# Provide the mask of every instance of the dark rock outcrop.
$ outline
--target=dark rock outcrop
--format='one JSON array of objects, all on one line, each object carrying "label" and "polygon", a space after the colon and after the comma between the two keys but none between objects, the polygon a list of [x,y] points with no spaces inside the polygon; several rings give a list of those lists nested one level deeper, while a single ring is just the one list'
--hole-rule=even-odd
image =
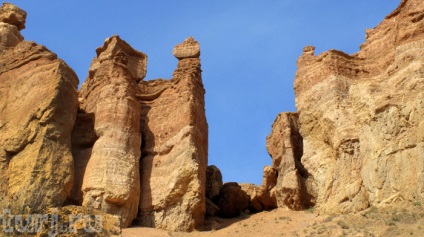
[{"label": "dark rock outcrop", "polygon": [[250,199],[246,192],[242,190],[241,186],[235,182],[230,182],[224,184],[220,191],[220,194],[217,203],[219,210],[218,214],[223,217],[235,217],[241,214],[241,212],[248,208]]}]

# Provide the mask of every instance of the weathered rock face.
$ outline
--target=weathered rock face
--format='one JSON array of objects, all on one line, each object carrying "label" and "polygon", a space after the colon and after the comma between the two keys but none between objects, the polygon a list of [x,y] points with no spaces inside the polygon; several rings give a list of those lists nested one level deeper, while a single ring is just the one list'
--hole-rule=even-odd
[{"label": "weathered rock face", "polygon": [[[81,185],[80,178],[76,183],[75,190],[82,190],[83,194],[83,206],[92,207],[102,210],[108,213],[122,216],[122,226],[129,226],[137,214],[140,195],[140,186],[139,165],[141,141],[140,124],[140,117],[141,109],[136,97],[141,92],[137,82],[144,78],[146,71],[146,55],[133,49],[124,41],[117,36],[113,36],[105,41],[105,45],[97,49],[97,57],[93,60],[88,77],[82,86],[80,93],[80,108],[83,113],[78,116],[79,120],[74,131],[73,150],[78,175],[84,174],[81,189],[76,185]],[[79,121],[86,119],[86,124],[80,125]],[[76,202],[81,199],[77,193]],[[87,134],[81,133],[88,130]],[[85,168],[83,164],[87,164]]]},{"label": "weathered rock face", "polygon": [[44,47],[31,42],[24,41],[18,30],[24,28],[26,13],[11,4],[4,4],[0,10],[0,73],[0,205],[0,209],[4,209],[9,203],[13,213],[41,213],[44,208],[62,206],[71,191],[73,176],[73,161],[71,153],[71,133],[74,123],[78,106],[77,97],[77,91],[78,79],[75,73],[61,60],[53,53]]},{"label": "weathered rock face", "polygon": [[[205,214],[205,190],[208,142],[207,125],[204,106],[204,91],[201,76],[199,43],[190,37],[174,48],[174,55],[180,60],[171,80],[142,81],[146,74],[147,55],[135,50],[117,36],[107,39],[102,47],[98,48],[87,78],[78,96],[77,88],[78,80],[74,72],[62,61],[44,47],[31,42],[25,42],[19,31],[25,28],[26,12],[10,4],[3,4],[0,11],[0,208],[12,207],[12,213],[41,213],[51,207],[61,207],[67,204],[83,205],[77,210],[86,211],[94,209],[119,217],[121,227],[128,227],[140,212],[139,221],[142,225],[171,230],[189,231],[202,226]],[[217,196],[220,188],[214,182],[211,194]],[[214,179],[218,179],[218,173],[214,173]]]},{"label": "weathered rock face", "polygon": [[298,69],[295,81],[296,103],[299,114],[300,132],[303,137],[303,154],[301,161],[309,174],[306,180],[307,192],[312,195],[322,212],[351,212],[361,210],[371,206],[377,206],[402,201],[424,201],[424,46],[424,2],[420,0],[404,0],[399,7],[374,29],[367,31],[366,41],[361,47],[360,53],[349,55],[333,50],[314,56],[314,47],[306,47],[303,54],[298,61]]},{"label": "weathered rock face", "polygon": [[303,139],[299,132],[298,113],[280,113],[274,122],[271,133],[267,138],[267,149],[272,159],[272,167],[265,168],[264,175],[263,187],[275,196],[278,207],[287,207],[294,210],[298,210],[306,208],[314,204],[307,192],[305,181],[308,175],[301,162],[301,158],[303,154]]},{"label": "weathered rock face", "polygon": [[201,76],[200,61],[198,52],[199,44],[190,37],[174,49],[174,55],[179,58],[178,67],[175,71],[172,79],[168,81],[159,79],[151,81],[140,81],[141,94],[137,97],[141,105],[141,131],[143,139],[141,165],[141,193],[139,219],[140,225],[172,230],[189,231],[199,227],[203,224],[205,212],[205,190],[207,159],[207,126],[204,107],[204,92]]},{"label": "weathered rock face", "polygon": [[223,217],[235,217],[241,214],[241,212],[248,208],[250,199],[246,192],[242,190],[241,186],[235,182],[230,182],[224,184],[220,191],[219,200],[218,198],[217,204],[219,208],[219,215]]}]

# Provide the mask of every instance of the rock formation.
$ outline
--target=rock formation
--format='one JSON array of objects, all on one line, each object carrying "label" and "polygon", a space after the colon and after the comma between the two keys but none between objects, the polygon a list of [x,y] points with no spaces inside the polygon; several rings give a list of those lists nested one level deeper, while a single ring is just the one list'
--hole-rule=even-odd
[{"label": "rock formation", "polygon": [[308,176],[307,172],[304,168],[301,162],[301,158],[303,154],[303,139],[299,132],[298,113],[280,113],[274,122],[271,133],[267,138],[267,149],[272,159],[272,167],[265,167],[264,174],[264,181],[263,185],[265,189],[270,191],[275,198],[277,202],[278,207],[288,207],[294,210],[298,210],[306,208],[314,204],[306,191],[305,180]]},{"label": "rock formation", "polygon": [[217,202],[219,198],[220,191],[223,185],[222,175],[220,171],[216,166],[212,165],[207,167],[206,172],[206,183],[205,187],[206,203],[206,216],[214,216],[218,214],[219,208],[217,205]]},{"label": "rock formation", "polygon": [[219,196],[220,191],[223,185],[222,175],[220,170],[216,167],[216,166],[212,165],[207,167],[206,174],[206,188],[205,186],[206,192],[206,198],[212,200]]},{"label": "rock formation", "polygon": [[[80,149],[74,149],[75,167],[79,163],[86,164],[81,190],[83,194],[83,206],[93,207],[122,217],[122,226],[129,226],[137,215],[140,196],[140,183],[139,166],[141,141],[140,124],[141,108],[136,96],[141,93],[137,82],[143,79],[146,73],[146,55],[133,49],[116,35],[105,40],[104,45],[96,50],[97,56],[93,60],[88,77],[82,86],[79,94],[80,110],[87,115],[81,115],[77,118],[87,117],[92,114],[94,121],[94,127],[95,136],[89,133],[87,141],[74,139],[74,144],[81,143]],[[74,136],[81,136],[78,132],[74,132]],[[88,120],[88,127],[93,123]],[[94,144],[91,149],[90,144]]]},{"label": "rock formation", "polygon": [[175,47],[174,55],[180,60],[171,80],[165,80],[139,81],[141,92],[137,98],[141,106],[141,129],[142,139],[141,172],[141,193],[139,219],[141,225],[171,230],[190,231],[203,225],[205,210],[205,190],[207,159],[208,135],[208,128],[205,115],[204,104],[204,92],[201,76],[199,53],[199,44],[191,37]]},{"label": "rock formation", "polygon": [[77,90],[78,80],[74,72],[62,61],[44,47],[31,42],[25,42],[19,31],[25,28],[26,12],[10,4],[4,4],[0,10],[0,122],[0,207],[11,207],[14,214],[42,213],[50,208],[72,204],[79,205],[78,210],[89,210],[93,208],[120,217],[120,227],[130,226],[138,215],[137,222],[145,226],[171,230],[190,231],[202,226],[205,214],[205,190],[207,159],[208,128],[205,115],[203,86],[201,76],[199,43],[190,37],[175,47],[174,54],[178,59],[178,66],[171,80],[142,81],[146,74],[147,56],[133,48],[117,36],[106,39],[104,45],[96,50],[97,55],[93,60],[87,78],[78,94]]},{"label": "rock formation", "polygon": [[220,191],[220,194],[217,203],[219,210],[218,214],[223,217],[235,217],[240,215],[242,211],[243,211],[249,207],[249,203],[250,199],[246,192],[242,190],[241,186],[235,182],[229,182],[224,184]]},{"label": "rock formation", "polygon": [[25,27],[25,12],[10,4],[4,3],[0,10],[0,129],[0,209],[3,210],[7,207],[11,207],[12,213],[41,213],[45,208],[63,205],[71,191],[73,179],[73,161],[71,151],[71,134],[75,119],[78,105],[77,98],[77,92],[78,78],[71,68],[46,48],[33,42],[24,41],[19,31]]},{"label": "rock formation", "polygon": [[[333,213],[338,212],[344,213],[360,211],[370,206],[378,206],[404,201],[415,202],[424,200],[424,41],[424,2],[420,0],[403,0],[398,8],[384,19],[375,29],[366,31],[366,43],[361,45],[359,52],[352,55],[333,50],[315,56],[313,46],[305,47],[303,54],[298,60],[298,69],[295,81],[296,104],[298,111],[298,122],[293,119],[288,119],[275,131],[278,119],[268,140],[268,149],[275,162],[281,159],[279,175],[276,188],[281,189],[278,202],[295,209],[304,205],[301,200],[315,202],[321,212]],[[301,158],[292,148],[283,150],[290,138],[289,134],[297,131],[295,123],[300,123],[300,133],[303,138],[303,154]],[[285,131],[275,138],[278,130]],[[302,196],[306,187],[307,195]],[[286,199],[295,201],[286,203]]]}]

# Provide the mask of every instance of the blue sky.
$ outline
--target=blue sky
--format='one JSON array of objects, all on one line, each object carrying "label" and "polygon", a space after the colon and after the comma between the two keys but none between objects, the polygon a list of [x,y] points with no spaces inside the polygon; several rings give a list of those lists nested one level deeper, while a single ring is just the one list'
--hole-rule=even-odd
[{"label": "blue sky", "polygon": [[220,167],[225,182],[229,181],[261,183],[263,166],[272,164],[265,146],[266,136],[270,133],[272,124],[278,113],[285,111],[295,111],[293,84],[296,68],[296,61],[305,45],[315,45],[317,54],[333,48],[350,53],[357,52],[365,37],[365,29],[375,27],[384,17],[398,6],[400,0],[323,0],[319,1],[305,0],[260,0],[201,1],[197,0],[165,1],[128,0],[124,1],[39,0],[35,1],[21,0],[8,0],[28,12],[26,28],[22,33],[26,40],[32,40],[49,48],[70,65],[78,75],[81,83],[85,80],[92,59],[95,55],[95,49],[103,44],[105,38],[117,34],[138,50],[144,52],[149,56],[146,80],[157,78],[171,78],[177,62],[172,53],[173,47],[191,35],[200,42],[204,85],[206,90],[206,112],[209,125],[209,163]]}]

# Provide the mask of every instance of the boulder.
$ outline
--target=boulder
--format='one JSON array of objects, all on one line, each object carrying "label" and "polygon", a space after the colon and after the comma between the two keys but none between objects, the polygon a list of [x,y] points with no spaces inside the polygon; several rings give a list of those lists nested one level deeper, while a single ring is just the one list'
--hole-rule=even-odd
[{"label": "boulder", "polygon": [[222,187],[223,186],[222,175],[220,171],[216,166],[212,165],[207,167],[206,174],[206,197],[211,200],[215,199],[219,194]]},{"label": "boulder", "polygon": [[11,25],[16,26],[19,31],[26,28],[25,27],[27,13],[23,10],[12,4],[8,3],[3,3],[0,9],[0,22],[3,22]]},{"label": "boulder", "polygon": [[252,212],[260,212],[264,210],[264,208],[262,202],[260,201],[260,197],[263,192],[262,188],[261,186],[257,186],[253,184],[240,184],[241,188],[249,197],[249,204],[248,209]]},{"label": "boulder", "polygon": [[226,218],[235,217],[240,215],[242,211],[244,211],[249,207],[249,203],[250,199],[246,192],[242,190],[241,186],[235,182],[230,182],[224,184],[220,191],[219,198],[217,202],[219,209],[219,215]]}]

